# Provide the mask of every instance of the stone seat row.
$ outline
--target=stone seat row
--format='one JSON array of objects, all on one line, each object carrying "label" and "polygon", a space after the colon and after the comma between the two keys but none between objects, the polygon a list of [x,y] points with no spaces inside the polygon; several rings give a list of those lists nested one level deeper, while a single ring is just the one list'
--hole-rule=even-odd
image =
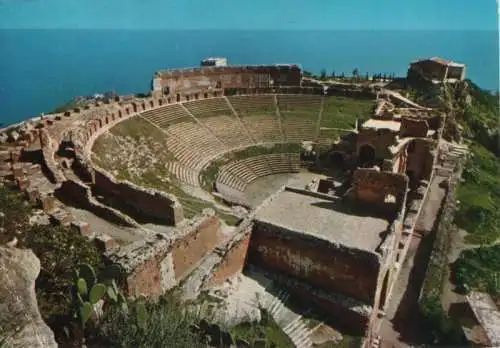
[{"label": "stone seat row", "polygon": [[233,116],[217,116],[217,117],[204,118],[201,122],[214,133],[217,138],[230,147],[243,146],[252,144],[253,142],[239,121]]},{"label": "stone seat row", "polygon": [[283,130],[285,137],[287,141],[293,141],[314,140],[316,131],[316,125],[309,120],[305,119],[301,120],[297,119],[291,120],[283,120]]},{"label": "stone seat row", "polygon": [[177,162],[168,162],[165,166],[181,183],[192,186],[199,186],[198,179],[198,173],[194,170],[188,167]]},{"label": "stone seat row", "polygon": [[[272,142],[281,141],[282,137],[279,123],[277,119],[272,119],[266,116],[252,121],[248,121],[244,119],[242,121],[245,126],[256,141]],[[258,116],[254,117],[257,118]]]},{"label": "stone seat row", "polygon": [[224,98],[213,98],[209,99],[189,102],[184,103],[184,105],[194,116],[198,117],[202,117],[207,114],[211,114],[215,113],[226,114],[232,115],[232,111]]},{"label": "stone seat row", "polygon": [[277,99],[280,109],[301,109],[313,107],[318,107],[318,111],[321,104],[322,98],[321,96],[307,95],[277,95]]},{"label": "stone seat row", "polygon": [[222,167],[219,172],[216,181],[243,192],[248,184],[260,177],[275,174],[298,172],[300,169],[300,158],[298,154],[290,153],[285,153],[281,154],[270,154],[255,156],[232,162]]},{"label": "stone seat row", "polygon": [[239,96],[228,97],[228,99],[231,103],[236,111],[243,117],[251,113],[262,111],[262,113],[269,114],[275,114],[276,108],[274,96],[270,95],[261,95],[259,96],[249,96],[245,97]]},{"label": "stone seat row", "polygon": [[183,118],[188,119],[189,115],[181,106],[177,104],[172,104],[174,105],[169,105],[152,110],[147,111],[142,113],[141,116],[145,118],[149,121],[158,126],[164,128],[170,123],[176,121]]},{"label": "stone seat row", "polygon": [[168,134],[167,139],[167,147],[181,163],[190,168],[196,169],[200,169],[213,157],[220,153],[225,151],[226,149],[215,137],[200,126],[194,122],[193,124],[177,124],[172,126],[167,129]]}]

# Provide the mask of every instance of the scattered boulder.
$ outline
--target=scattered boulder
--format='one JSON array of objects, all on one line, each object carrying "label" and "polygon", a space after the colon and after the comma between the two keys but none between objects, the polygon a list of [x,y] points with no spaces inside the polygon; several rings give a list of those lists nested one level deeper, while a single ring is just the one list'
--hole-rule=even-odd
[{"label": "scattered boulder", "polygon": [[6,339],[7,346],[17,347],[46,348],[57,347],[53,333],[43,320],[38,309],[35,291],[35,281],[40,271],[40,261],[31,250],[25,250],[0,246],[0,274],[2,274],[2,282],[0,282],[0,326],[3,331],[9,332],[8,337],[1,337],[0,339]]}]

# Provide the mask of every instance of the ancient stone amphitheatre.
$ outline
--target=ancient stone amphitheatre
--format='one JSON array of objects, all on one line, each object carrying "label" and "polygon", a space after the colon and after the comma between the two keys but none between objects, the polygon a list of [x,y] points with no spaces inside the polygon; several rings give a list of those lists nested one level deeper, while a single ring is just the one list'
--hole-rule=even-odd
[{"label": "ancient stone amphitheatre", "polygon": [[445,116],[420,106],[394,92],[367,83],[324,86],[304,78],[298,65],[274,65],[266,66],[205,66],[201,68],[160,71],[154,75],[150,96],[92,99],[84,106],[56,114],[43,115],[1,131],[1,176],[15,182],[30,201],[37,203],[52,223],[67,226],[97,243],[108,260],[121,266],[124,277],[123,290],[130,296],[157,297],[176,287],[185,299],[193,299],[207,289],[227,303],[216,319],[223,325],[234,325],[258,314],[259,308],[265,308],[297,347],[311,347],[315,343],[339,339],[341,331],[368,339],[369,344],[375,344],[380,322],[390,307],[400,270],[435,171]]}]

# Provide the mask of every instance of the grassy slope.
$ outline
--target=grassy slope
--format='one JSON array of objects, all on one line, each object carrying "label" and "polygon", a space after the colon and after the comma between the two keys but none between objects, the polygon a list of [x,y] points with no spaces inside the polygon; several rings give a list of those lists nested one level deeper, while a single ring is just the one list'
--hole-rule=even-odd
[{"label": "grassy slope", "polygon": [[[473,289],[484,291],[496,296],[500,296],[500,246],[490,245],[500,239],[500,174],[500,160],[498,156],[498,131],[500,116],[498,96],[493,96],[469,81],[469,92],[472,98],[471,103],[464,106],[465,111],[460,122],[464,128],[473,138],[472,151],[473,155],[464,172],[465,181],[459,188],[458,196],[460,207],[455,220],[458,226],[470,233],[466,238],[467,243],[484,245],[483,247],[463,252],[455,265],[456,279],[459,284],[466,284]],[[497,133],[484,131],[488,129],[493,130],[497,129]]]},{"label": "grassy slope", "polygon": [[[127,180],[141,186],[161,190],[175,195],[183,205],[186,217],[191,218],[205,208],[215,208],[212,204],[191,196],[182,190],[179,182],[164,166],[166,162],[174,159],[174,155],[166,149],[165,140],[165,134],[145,121],[138,118],[132,118],[118,124],[111,129],[112,136],[102,136],[98,138],[93,148],[94,155],[93,160],[104,169],[116,174],[118,180]],[[129,137],[143,148],[144,153],[151,153],[156,161],[136,151],[137,147],[122,149],[117,145],[116,137]],[[237,223],[238,219],[232,215],[219,212],[219,216],[225,220],[228,224],[233,225]],[[132,174],[129,168],[141,168],[140,174]]]},{"label": "grassy slope", "polygon": [[349,129],[354,128],[356,119],[365,120],[369,118],[373,113],[374,107],[375,105],[373,101],[369,100],[360,100],[344,97],[327,97],[325,100],[325,104],[320,127],[338,128]]},{"label": "grassy slope", "polygon": [[[495,104],[490,95],[469,82],[469,89],[462,86],[449,87],[449,93],[443,90],[423,88],[413,86],[409,89],[419,102],[436,107],[442,107],[451,98],[456,123],[463,127],[465,135],[468,140],[473,156],[466,165],[463,175],[465,181],[458,186],[457,197],[460,202],[454,221],[445,222],[444,229],[450,229],[452,222],[471,233],[465,242],[474,243],[490,243],[499,237],[499,231],[495,221],[498,221],[498,214],[495,209],[500,203],[499,188],[499,177],[500,161],[491,150],[485,147],[492,143],[484,137],[483,124],[491,128],[498,123],[498,100]],[[443,311],[441,303],[441,278],[435,275],[444,273],[439,269],[427,273],[426,283],[437,279],[435,286],[427,284],[420,302],[420,311],[425,319],[425,332],[442,344],[461,342],[462,334],[460,327]],[[473,288],[488,291],[493,294],[499,290],[493,287],[500,285],[492,274],[498,271],[500,264],[498,260],[500,249],[490,247],[463,252],[455,267],[457,282],[466,283]],[[434,245],[447,247],[450,241],[441,241]],[[431,263],[429,267],[446,267],[446,261],[440,265]],[[446,257],[448,250],[442,250]],[[449,134],[454,135],[453,131]]]}]

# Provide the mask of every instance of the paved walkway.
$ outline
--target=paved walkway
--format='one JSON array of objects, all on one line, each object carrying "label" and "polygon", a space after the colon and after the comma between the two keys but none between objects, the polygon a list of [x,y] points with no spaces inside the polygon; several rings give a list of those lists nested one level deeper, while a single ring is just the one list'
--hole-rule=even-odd
[{"label": "paved walkway", "polygon": [[406,257],[392,293],[386,316],[381,319],[379,335],[382,339],[380,346],[384,348],[400,347],[404,348],[417,344],[422,344],[422,338],[418,304],[419,295],[424,278],[434,239],[432,233],[438,220],[438,216],[442,201],[445,196],[445,190],[438,185],[445,178],[437,174],[432,180],[429,192],[423,209],[416,226]]}]

